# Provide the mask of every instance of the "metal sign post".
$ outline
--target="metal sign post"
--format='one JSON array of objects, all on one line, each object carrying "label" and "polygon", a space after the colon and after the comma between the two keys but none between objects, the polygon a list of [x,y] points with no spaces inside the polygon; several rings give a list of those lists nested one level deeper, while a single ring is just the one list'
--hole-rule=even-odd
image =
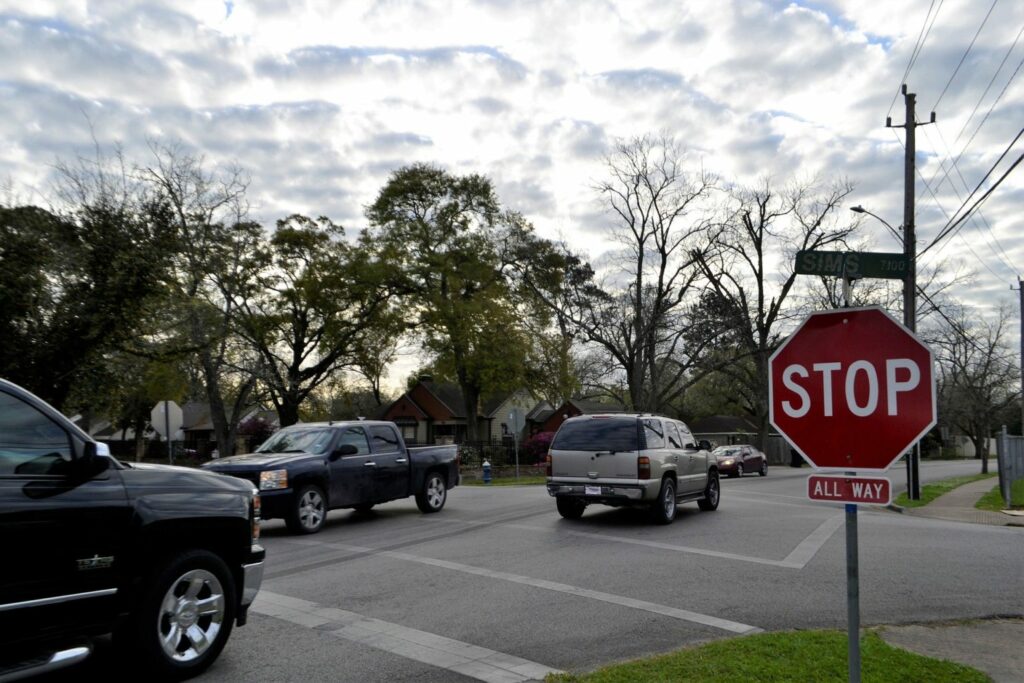
[{"label": "metal sign post", "polygon": [[152,410],[150,416],[150,423],[155,431],[167,440],[167,453],[170,464],[173,464],[173,442],[175,434],[182,428],[183,422],[182,410],[178,404],[171,400],[158,402]]},{"label": "metal sign post", "polygon": [[861,683],[861,659],[859,633],[860,616],[859,611],[859,563],[857,513],[857,505],[848,503],[845,507],[847,583],[848,631],[848,674],[850,683]]},{"label": "metal sign post", "polygon": [[170,428],[169,402],[164,401],[164,416],[165,432],[167,435],[167,449],[169,461],[169,464],[173,465],[173,450],[172,441],[170,437],[171,433]]}]

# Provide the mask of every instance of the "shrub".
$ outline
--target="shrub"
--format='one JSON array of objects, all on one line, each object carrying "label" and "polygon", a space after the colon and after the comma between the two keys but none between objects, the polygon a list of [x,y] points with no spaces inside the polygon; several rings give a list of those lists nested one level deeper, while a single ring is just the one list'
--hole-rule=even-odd
[{"label": "shrub", "polygon": [[534,434],[529,437],[523,445],[524,451],[527,456],[527,462],[542,463],[549,449],[555,432],[548,431]]}]

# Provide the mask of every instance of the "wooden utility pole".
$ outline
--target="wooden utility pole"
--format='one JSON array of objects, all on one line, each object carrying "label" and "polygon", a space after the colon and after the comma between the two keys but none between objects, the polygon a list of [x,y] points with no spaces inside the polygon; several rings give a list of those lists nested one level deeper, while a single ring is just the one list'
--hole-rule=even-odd
[{"label": "wooden utility pole", "polygon": [[[886,127],[903,127],[906,132],[905,156],[903,237],[904,253],[907,258],[907,271],[903,287],[903,302],[904,326],[909,330],[916,333],[916,243],[914,211],[915,197],[915,181],[916,127],[926,123],[917,123],[915,114],[916,94],[908,93],[906,83],[901,88],[905,99],[905,123],[900,126],[892,126],[891,117],[887,117]],[[920,500],[919,463],[919,446],[915,445],[907,455],[907,469],[908,497],[913,500]],[[931,112],[930,124],[935,122],[935,113]]]}]

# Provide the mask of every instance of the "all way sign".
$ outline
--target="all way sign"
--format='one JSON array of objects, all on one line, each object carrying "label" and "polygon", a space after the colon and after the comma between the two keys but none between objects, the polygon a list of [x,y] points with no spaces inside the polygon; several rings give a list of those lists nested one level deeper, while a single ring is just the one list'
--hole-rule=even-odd
[{"label": "all way sign", "polygon": [[891,501],[891,485],[889,479],[864,477],[812,475],[808,479],[808,497],[812,500],[861,504],[888,505]]}]

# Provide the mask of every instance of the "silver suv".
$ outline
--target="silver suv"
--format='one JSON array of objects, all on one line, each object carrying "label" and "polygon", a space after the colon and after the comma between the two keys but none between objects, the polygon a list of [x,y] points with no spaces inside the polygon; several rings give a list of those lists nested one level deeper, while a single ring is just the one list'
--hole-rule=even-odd
[{"label": "silver suv", "polygon": [[682,421],[646,414],[607,414],[578,416],[565,421],[555,435],[546,459],[548,494],[555,497],[559,513],[566,519],[579,519],[588,504],[597,503],[613,506],[648,506],[655,521],[661,524],[671,523],[675,517],[677,503],[696,500],[701,510],[712,511],[719,507],[720,489],[716,460],[699,447],[688,427]]}]

